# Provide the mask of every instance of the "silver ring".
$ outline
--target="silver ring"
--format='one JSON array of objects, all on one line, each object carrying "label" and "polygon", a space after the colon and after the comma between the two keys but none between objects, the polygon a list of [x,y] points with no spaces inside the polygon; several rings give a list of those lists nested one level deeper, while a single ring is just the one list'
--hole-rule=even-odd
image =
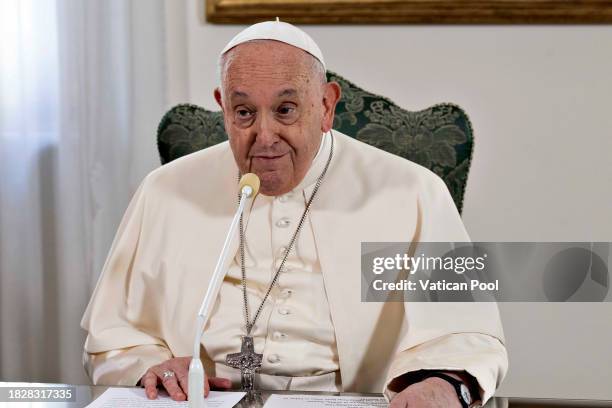
[{"label": "silver ring", "polygon": [[174,377],[175,375],[175,373],[173,371],[167,370],[163,372],[163,378],[164,380],[168,378]]}]

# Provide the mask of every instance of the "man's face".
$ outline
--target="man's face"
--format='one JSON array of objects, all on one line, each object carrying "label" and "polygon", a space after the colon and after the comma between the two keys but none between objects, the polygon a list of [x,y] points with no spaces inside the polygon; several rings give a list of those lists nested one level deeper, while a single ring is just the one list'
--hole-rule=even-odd
[{"label": "man's face", "polygon": [[297,186],[306,174],[319,147],[322,134],[330,129],[333,122],[333,111],[340,93],[338,84],[323,84],[312,68],[314,58],[301,49],[276,41],[254,41],[239,45],[227,53],[222,85],[223,89],[215,89],[215,98],[223,110],[225,126],[236,163],[243,174],[250,172],[257,174],[261,181],[261,193],[268,195],[279,195],[287,193]]}]

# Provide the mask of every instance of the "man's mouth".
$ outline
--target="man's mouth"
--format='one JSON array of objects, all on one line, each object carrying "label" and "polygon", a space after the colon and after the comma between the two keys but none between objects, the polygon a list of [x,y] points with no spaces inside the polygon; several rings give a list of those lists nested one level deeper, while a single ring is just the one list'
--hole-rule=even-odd
[{"label": "man's mouth", "polygon": [[275,155],[257,155],[253,156],[253,159],[257,159],[261,160],[265,162],[270,162],[278,159],[281,158],[287,154],[288,153],[283,153],[285,154]]}]

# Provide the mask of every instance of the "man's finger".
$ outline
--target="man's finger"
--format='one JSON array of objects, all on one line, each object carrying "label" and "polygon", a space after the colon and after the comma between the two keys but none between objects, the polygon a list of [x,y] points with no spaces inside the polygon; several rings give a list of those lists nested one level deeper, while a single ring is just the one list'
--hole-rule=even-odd
[{"label": "man's finger", "polygon": [[209,383],[212,389],[230,389],[232,385],[231,380],[230,380],[226,378],[216,377],[213,377],[209,378]]},{"label": "man's finger", "polygon": [[401,393],[399,393],[392,399],[389,408],[408,408],[411,406],[408,402],[408,398],[404,395]]},{"label": "man's finger", "polygon": [[412,406],[408,404],[405,400],[401,400],[399,401],[392,401],[390,406],[389,404],[389,408],[409,408]]},{"label": "man's finger", "polygon": [[180,386],[185,394],[186,395],[188,396],[188,389],[189,391],[188,384],[188,373],[184,373],[182,374],[176,373],[176,377]]},{"label": "man's finger", "polygon": [[184,362],[188,360],[178,359],[173,359],[167,369],[174,372],[176,378],[180,387],[182,388],[182,391],[187,397],[188,393],[188,366]]},{"label": "man's finger", "polygon": [[209,380],[207,376],[205,376],[204,381],[204,396],[207,397],[208,397],[210,390]]},{"label": "man's finger", "polygon": [[164,376],[164,372],[168,371],[167,367],[161,367],[157,366],[154,370],[160,379],[164,387],[172,399],[176,401],[182,401],[186,400],[186,395],[179,386],[175,375],[169,376]]},{"label": "man's finger", "polygon": [[157,389],[158,378],[156,374],[149,369],[143,377],[142,384],[144,387],[147,398],[152,399],[156,399],[158,394]]}]

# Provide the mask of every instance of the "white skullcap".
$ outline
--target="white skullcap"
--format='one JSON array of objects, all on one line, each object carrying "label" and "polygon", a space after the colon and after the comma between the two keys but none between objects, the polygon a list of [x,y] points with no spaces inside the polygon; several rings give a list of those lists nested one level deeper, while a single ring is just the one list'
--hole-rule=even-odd
[{"label": "white skullcap", "polygon": [[220,55],[222,55],[237,45],[253,40],[274,40],[282,42],[304,50],[319,60],[325,70],[325,64],[321,50],[311,37],[303,31],[291,24],[279,21],[277,17],[277,21],[268,21],[255,24],[248,27],[235,36],[222,50]]}]

